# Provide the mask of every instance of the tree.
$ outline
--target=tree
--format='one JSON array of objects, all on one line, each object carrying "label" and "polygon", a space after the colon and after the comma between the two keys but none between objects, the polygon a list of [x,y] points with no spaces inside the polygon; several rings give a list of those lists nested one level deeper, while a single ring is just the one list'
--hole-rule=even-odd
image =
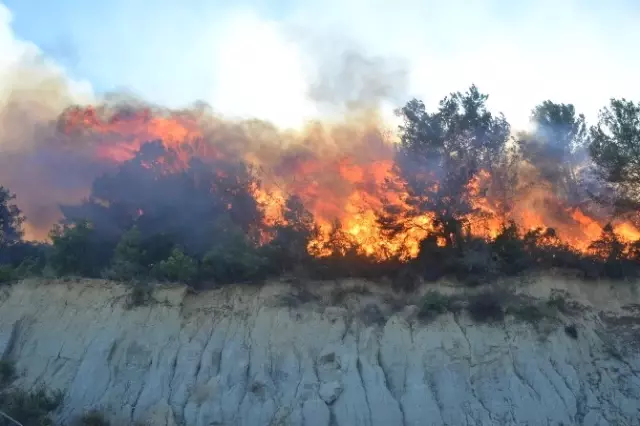
[{"label": "tree", "polygon": [[603,228],[600,238],[597,240],[593,241],[589,247],[589,253],[595,257],[598,260],[604,262],[604,273],[611,277],[618,278],[622,275],[621,262],[623,260],[626,246],[618,237],[615,233],[613,226],[610,224],[606,224]]},{"label": "tree", "polygon": [[23,235],[22,226],[25,219],[21,211],[13,201],[16,199],[15,194],[13,194],[7,189],[0,185],[0,248],[11,246],[21,241]]},{"label": "tree", "polygon": [[141,233],[138,228],[134,227],[123,235],[115,249],[110,267],[105,272],[105,277],[120,280],[129,280],[140,276],[148,271],[148,265],[145,264],[145,253],[143,249]]},{"label": "tree", "polygon": [[177,151],[163,147],[158,140],[143,145],[139,153],[131,160],[124,163],[114,172],[100,177],[94,182],[90,199],[78,206],[67,206],[62,210],[68,220],[88,220],[94,224],[96,232],[103,238],[117,242],[125,232],[135,225],[140,232],[143,240],[162,233],[193,256],[201,256],[211,249],[212,241],[222,241],[228,233],[240,229],[247,234],[257,231],[263,217],[251,192],[255,181],[244,163],[225,160],[206,160],[192,159],[188,164],[180,163]]},{"label": "tree", "polygon": [[55,225],[50,234],[52,245],[49,261],[52,268],[60,275],[77,275],[87,277],[98,277],[100,273],[111,257],[111,247],[107,247],[97,236],[92,224],[86,221],[81,221],[71,225]]},{"label": "tree", "polygon": [[531,121],[535,128],[531,134],[522,134],[518,140],[523,159],[535,167],[541,178],[550,183],[558,190],[558,194],[572,202],[579,202],[581,198],[578,174],[578,168],[584,159],[584,149],[588,143],[588,133],[584,115],[576,113],[574,105],[570,104],[557,103],[547,100],[537,106],[532,110]]},{"label": "tree", "polygon": [[[468,188],[469,181],[482,169],[491,171],[497,157],[503,152],[510,133],[510,127],[503,115],[495,116],[486,107],[487,95],[481,93],[473,84],[466,93],[453,93],[442,100],[436,113],[429,113],[422,102],[414,99],[398,112],[402,119],[400,149],[397,158],[401,174],[408,184],[410,212],[408,216],[418,216],[427,212],[435,212],[437,228],[450,245],[459,247],[466,218],[473,210]],[[405,217],[398,219],[411,227],[411,221]]]},{"label": "tree", "polygon": [[192,283],[197,276],[198,272],[198,264],[194,259],[185,254],[183,250],[175,247],[171,254],[167,259],[160,262],[153,267],[151,272],[158,279],[171,282]]},{"label": "tree", "polygon": [[636,103],[623,99],[611,99],[609,106],[601,110],[598,124],[590,129],[591,139],[589,151],[601,178],[610,186],[617,209],[622,212],[637,212],[640,208],[640,103]]},{"label": "tree", "polygon": [[273,239],[266,248],[266,252],[274,268],[273,272],[278,273],[291,269],[305,262],[309,257],[307,247],[310,241],[318,233],[313,216],[304,206],[300,198],[296,196],[293,196],[288,198],[283,209],[283,223],[278,224],[274,229],[275,235]]}]

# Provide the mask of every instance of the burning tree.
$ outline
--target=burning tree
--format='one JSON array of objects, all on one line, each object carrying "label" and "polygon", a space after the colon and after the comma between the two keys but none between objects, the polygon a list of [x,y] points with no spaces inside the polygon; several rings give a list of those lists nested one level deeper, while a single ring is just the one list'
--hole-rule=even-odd
[{"label": "burning tree", "polygon": [[428,113],[422,101],[412,100],[399,112],[404,121],[401,127],[401,145],[396,160],[402,177],[407,182],[408,200],[411,210],[397,219],[409,227],[416,223],[410,219],[426,213],[432,213],[434,229],[448,247],[462,248],[466,229],[468,233],[470,215],[476,211],[470,195],[469,184],[473,177],[481,170],[491,171],[498,157],[503,153],[509,136],[510,128],[503,116],[495,116],[487,110],[486,103],[488,95],[481,94],[474,85],[465,93],[454,93],[442,100],[436,113]]},{"label": "burning tree", "polygon": [[578,205],[583,199],[579,178],[580,168],[586,160],[586,153],[584,149],[588,143],[588,132],[584,115],[576,113],[575,108],[572,104],[559,104],[548,100],[533,108],[531,119],[534,129],[531,134],[521,134],[518,140],[519,148],[522,154],[522,159],[532,165],[538,173],[538,177],[549,183],[556,189],[555,193],[572,205]]},{"label": "burning tree", "polygon": [[[58,121],[59,134],[48,144],[45,159],[51,161],[50,152],[60,148],[64,166],[50,169],[80,168],[76,176],[91,176],[92,185],[74,199],[90,194],[82,203],[63,201],[63,224],[52,233],[52,258],[66,272],[97,275],[105,271],[121,278],[152,275],[166,279],[225,282],[254,280],[299,268],[320,271],[325,275],[377,273],[403,269],[425,273],[427,264],[465,278],[496,273],[518,273],[532,265],[557,266],[576,265],[577,256],[598,263],[604,258],[593,253],[593,242],[604,236],[621,244],[620,254],[624,259],[638,257],[639,223],[610,217],[608,210],[586,201],[583,174],[587,144],[604,181],[627,206],[638,205],[638,152],[640,106],[619,101],[604,111],[600,124],[587,133],[584,117],[571,105],[545,101],[531,112],[534,130],[513,140],[506,119],[487,110],[487,96],[472,85],[466,92],[451,93],[431,112],[421,101],[413,99],[397,112],[404,122],[399,130],[400,144],[393,144],[377,113],[359,110],[336,122],[314,122],[299,131],[282,132],[271,125],[255,121],[230,121],[199,111],[174,111],[141,105],[68,108]],[[54,185],[64,186],[65,178],[52,173]],[[23,154],[30,162],[41,161],[37,154]]]}]

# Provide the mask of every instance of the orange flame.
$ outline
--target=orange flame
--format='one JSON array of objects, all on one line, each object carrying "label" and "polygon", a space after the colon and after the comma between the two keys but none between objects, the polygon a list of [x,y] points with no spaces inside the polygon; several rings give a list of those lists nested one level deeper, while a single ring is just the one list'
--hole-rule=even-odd
[{"label": "orange flame", "polygon": [[[229,151],[255,168],[262,183],[253,187],[253,194],[264,215],[263,243],[269,240],[268,229],[279,223],[284,223],[283,210],[287,196],[296,195],[315,218],[319,231],[319,236],[308,244],[308,251],[315,256],[329,256],[336,250],[331,241],[334,223],[339,223],[341,232],[359,253],[381,260],[396,256],[404,260],[416,257],[422,240],[434,230],[434,214],[425,214],[412,219],[413,226],[392,235],[385,231],[379,221],[384,208],[390,205],[401,212],[410,212],[406,184],[395,171],[393,145],[370,120],[324,125],[315,123],[298,133],[282,134],[265,125],[262,133],[239,123],[221,123],[210,117],[175,113],[159,114],[147,109],[109,115],[108,110],[89,108],[71,108],[61,117],[62,129],[69,137],[96,143],[96,157],[115,164],[132,159],[146,141],[160,139],[164,145],[180,154],[178,167],[185,167],[191,158],[225,158]],[[576,208],[565,207],[544,182],[532,189],[523,190],[511,211],[505,211],[496,198],[487,194],[493,177],[487,170],[482,170],[467,183],[473,211],[466,219],[473,235],[489,239],[497,237],[507,220],[514,220],[525,232],[538,228],[554,228],[571,247],[585,252],[591,242],[600,236],[604,223]],[[623,241],[640,240],[640,230],[627,221],[614,224],[615,230]],[[235,151],[228,145],[242,139],[244,145]],[[438,245],[446,245],[446,240],[439,236]],[[209,136],[212,127],[218,136]]]}]

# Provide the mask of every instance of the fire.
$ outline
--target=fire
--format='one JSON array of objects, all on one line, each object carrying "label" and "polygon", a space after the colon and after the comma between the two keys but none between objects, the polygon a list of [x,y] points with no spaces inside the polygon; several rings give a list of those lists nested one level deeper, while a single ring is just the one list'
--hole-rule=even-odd
[{"label": "fire", "polygon": [[[285,134],[266,126],[227,122],[191,113],[157,113],[147,108],[124,113],[88,107],[68,109],[61,119],[61,129],[70,139],[94,142],[96,158],[116,164],[132,159],[144,143],[153,140],[161,140],[165,147],[178,153],[179,162],[170,166],[172,171],[185,167],[192,158],[242,160],[251,166],[261,183],[253,186],[253,194],[264,215],[264,228],[261,232],[262,242],[270,241],[269,228],[285,223],[283,211],[288,197],[295,194],[314,217],[319,232],[316,238],[309,242],[308,251],[315,256],[327,256],[347,249],[333,245],[333,234],[339,231],[348,244],[359,253],[381,260],[396,257],[406,260],[418,256],[421,241],[435,230],[433,214],[412,215],[412,226],[391,235],[379,222],[386,207],[391,206],[398,212],[409,212],[407,185],[396,172],[393,143],[371,119],[344,123],[312,123],[302,131]],[[588,215],[584,210],[566,207],[543,181],[534,188],[521,189],[510,211],[491,191],[492,174],[482,169],[467,185],[473,211],[466,219],[472,234],[488,239],[495,238],[508,220],[514,220],[524,232],[536,229],[555,229],[561,239],[577,250],[583,251],[602,234],[604,222]],[[614,223],[614,229],[621,239],[628,242],[640,239],[640,230],[628,222]],[[244,140],[240,149],[233,149],[233,141]],[[446,239],[438,236],[437,245],[446,245]]]},{"label": "fire", "polygon": [[167,117],[157,116],[148,108],[130,113],[121,112],[113,114],[104,109],[98,110],[92,107],[83,108],[75,107],[66,111],[60,124],[64,133],[77,136],[90,135],[90,139],[95,143],[97,150],[96,154],[98,158],[116,163],[120,163],[132,159],[140,149],[143,144],[152,140],[161,140],[165,147],[178,151],[180,163],[184,166],[192,156],[211,156],[215,154],[206,144],[198,143],[203,137],[196,118],[175,114]]}]

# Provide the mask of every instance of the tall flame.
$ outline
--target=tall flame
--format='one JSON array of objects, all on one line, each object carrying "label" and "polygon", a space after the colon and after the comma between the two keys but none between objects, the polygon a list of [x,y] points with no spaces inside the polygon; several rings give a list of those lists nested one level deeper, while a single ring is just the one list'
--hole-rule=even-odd
[{"label": "tall flame", "polygon": [[[205,115],[190,113],[161,113],[145,108],[113,113],[105,109],[75,107],[65,112],[60,121],[61,130],[70,139],[94,144],[96,158],[116,164],[132,159],[146,141],[160,139],[165,146],[177,152],[180,162],[172,167],[184,168],[191,158],[241,159],[251,165],[263,184],[253,187],[254,197],[264,213],[265,229],[284,222],[283,209],[287,198],[296,194],[315,219],[320,234],[308,245],[309,253],[318,256],[329,256],[336,248],[330,244],[335,223],[358,252],[381,260],[394,256],[406,259],[417,257],[420,243],[434,228],[434,214],[424,214],[412,219],[414,225],[398,233],[386,233],[379,221],[385,206],[393,206],[398,212],[409,212],[407,185],[396,172],[393,143],[373,118],[357,119],[342,123],[312,123],[300,132],[280,132],[263,123],[229,122]],[[486,194],[493,175],[482,169],[467,184],[474,212],[467,219],[472,233],[480,237],[493,238],[498,235],[507,220],[514,220],[525,231],[540,228],[555,228],[571,247],[584,252],[602,233],[604,222],[575,207],[565,206],[548,185],[542,182],[534,188],[521,191],[513,208],[506,212],[497,200]],[[629,222],[614,223],[615,230],[624,241],[640,240],[640,230]]]}]

